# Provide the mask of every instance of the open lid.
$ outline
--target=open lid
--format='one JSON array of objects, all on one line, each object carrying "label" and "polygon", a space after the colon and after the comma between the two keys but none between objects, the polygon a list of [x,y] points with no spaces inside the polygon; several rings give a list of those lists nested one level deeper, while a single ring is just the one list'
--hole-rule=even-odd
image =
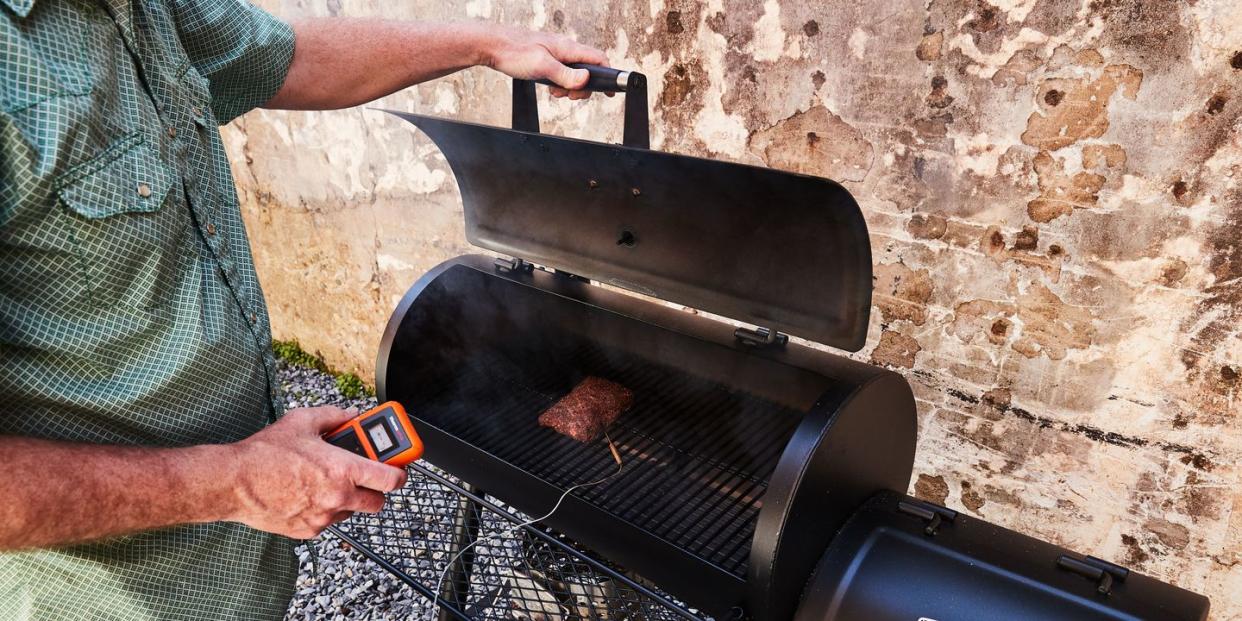
[{"label": "open lid", "polygon": [[394,112],[417,126],[439,146],[456,176],[463,202],[467,238],[472,244],[531,262],[770,329],[757,331],[760,338],[779,331],[854,352],[864,345],[870,307],[872,277],[869,239],[862,213],[848,191],[832,180],[757,167],[655,151],[647,148],[645,79],[638,73],[622,73],[628,79],[627,90],[626,143],[636,146],[615,145],[539,134],[533,83],[515,80],[515,130]]}]

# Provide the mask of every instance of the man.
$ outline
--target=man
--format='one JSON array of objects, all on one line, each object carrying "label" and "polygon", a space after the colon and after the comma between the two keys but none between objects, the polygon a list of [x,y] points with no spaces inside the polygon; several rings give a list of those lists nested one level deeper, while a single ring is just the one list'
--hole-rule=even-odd
[{"label": "man", "polygon": [[386,493],[403,485],[406,473],[329,446],[318,436],[351,416],[334,408],[295,409],[282,417],[268,323],[218,126],[253,108],[324,109],[352,106],[472,65],[488,65],[514,77],[552,79],[555,95],[582,98],[587,75],[561,63],[605,63],[602,52],[561,37],[475,24],[418,24],[363,20],[310,20],[290,26],[236,0],[0,0],[0,348],[0,619],[280,619],[286,610],[296,572],[292,538],[307,538],[356,511],[377,512]]}]

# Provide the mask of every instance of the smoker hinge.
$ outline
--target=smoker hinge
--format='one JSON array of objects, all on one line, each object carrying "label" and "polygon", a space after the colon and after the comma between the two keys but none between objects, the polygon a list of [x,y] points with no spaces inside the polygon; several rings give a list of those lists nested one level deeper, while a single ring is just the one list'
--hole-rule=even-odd
[{"label": "smoker hinge", "polygon": [[1081,560],[1067,555],[1060,555],[1057,560],[1057,567],[1088,578],[1095,581],[1097,585],[1097,590],[1100,594],[1107,595],[1111,592],[1112,587],[1115,582],[1124,582],[1130,571],[1125,568],[1092,556],[1087,556]]},{"label": "smoker hinge", "polygon": [[519,258],[506,259],[497,257],[494,261],[494,265],[497,271],[512,273],[532,273],[534,265]]},{"label": "smoker hinge", "polygon": [[899,512],[918,517],[926,522],[924,534],[928,536],[935,536],[939,528],[944,522],[953,523],[958,515],[956,511],[930,503],[914,500],[916,501],[900,501],[897,508]]},{"label": "smoker hinge", "polygon": [[778,331],[763,327],[752,329],[738,327],[734,332],[735,338],[744,345],[759,347],[775,346],[782,347],[788,343],[788,336]]}]

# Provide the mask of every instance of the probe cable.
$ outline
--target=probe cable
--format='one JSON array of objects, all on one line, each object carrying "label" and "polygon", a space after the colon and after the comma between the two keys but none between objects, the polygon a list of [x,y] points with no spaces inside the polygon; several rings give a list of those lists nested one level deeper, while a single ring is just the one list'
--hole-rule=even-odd
[{"label": "probe cable", "polygon": [[439,597],[444,580],[448,573],[454,566],[460,557],[476,545],[490,538],[507,536],[523,528],[544,520],[554,515],[569,494],[575,490],[604,483],[621,474],[623,467],[620,455],[611,439],[605,430],[605,436],[612,456],[618,467],[616,471],[596,481],[577,484],[566,489],[561,495],[551,510],[543,516],[523,522],[505,530],[478,538],[473,542],[465,546],[450,559],[445,568],[441,573],[434,592],[433,604],[428,613],[434,615],[439,603]]}]

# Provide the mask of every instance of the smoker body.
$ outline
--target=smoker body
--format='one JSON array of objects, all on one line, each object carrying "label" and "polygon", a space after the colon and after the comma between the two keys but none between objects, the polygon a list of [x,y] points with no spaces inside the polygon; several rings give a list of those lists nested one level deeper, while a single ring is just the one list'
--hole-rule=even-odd
[{"label": "smoker body", "polygon": [[635,391],[635,405],[616,421],[609,432],[625,463],[622,474],[604,484],[574,492],[546,523],[715,616],[729,616],[735,607],[754,617],[779,619],[791,616],[805,580],[832,536],[857,506],[880,489],[905,489],[912,470],[916,426],[913,398],[906,382],[896,373],[805,347],[757,348],[738,341],[732,325],[615,292],[546,270],[497,270],[492,258],[473,255],[450,260],[423,277],[404,298],[385,331],[376,372],[380,399],[408,403],[429,460],[525,512],[542,515],[569,486],[605,477],[617,468],[603,442],[583,444],[538,425],[537,415],[588,374],[619,382]]},{"label": "smoker body", "polygon": [[1205,598],[998,527],[900,496],[912,476],[917,421],[911,387],[896,373],[799,343],[795,338],[856,352],[865,343],[871,302],[871,256],[866,224],[849,191],[827,179],[649,150],[647,144],[644,77],[632,72],[627,75],[625,145],[612,145],[539,134],[532,84],[515,81],[513,130],[394,112],[429,135],[448,161],[461,191],[466,237],[472,244],[512,258],[468,255],[449,260],[424,275],[401,300],[383,335],[375,373],[379,398],[405,403],[433,463],[525,513],[542,516],[569,487],[606,478],[618,469],[604,442],[580,443],[537,424],[538,415],[587,376],[600,376],[632,389],[635,403],[608,430],[624,462],[622,472],[603,483],[575,490],[545,523],[714,617],[776,621],[1027,618],[1197,620],[1207,613]]},{"label": "smoker body", "polygon": [[956,512],[892,492],[884,492],[867,502],[839,533],[818,566],[794,621],[905,621],[924,618],[929,621],[1043,621],[1204,621],[1210,604],[1205,597],[1113,565]]}]

